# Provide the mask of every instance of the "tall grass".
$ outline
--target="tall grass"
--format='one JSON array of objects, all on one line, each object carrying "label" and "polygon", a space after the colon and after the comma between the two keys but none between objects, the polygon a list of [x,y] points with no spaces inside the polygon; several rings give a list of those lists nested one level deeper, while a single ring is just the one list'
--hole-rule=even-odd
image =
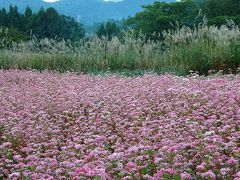
[{"label": "tall grass", "polygon": [[168,72],[174,72],[181,75],[188,74],[189,70],[197,71],[202,74],[206,74],[211,69],[228,71],[230,67],[234,71],[240,66],[240,32],[238,27],[233,24],[229,25],[224,25],[219,28],[215,26],[200,25],[192,29],[187,27],[178,28],[163,32],[163,40],[153,40],[148,38],[142,34],[135,36],[133,32],[126,32],[122,39],[115,37],[110,40],[104,37],[102,38],[94,37],[88,40],[84,39],[74,44],[66,41],[61,41],[49,39],[43,39],[39,40],[34,38],[27,42],[13,43],[9,46],[2,40],[0,44],[1,49],[0,54],[0,67],[5,69],[9,68],[32,69],[43,70],[48,69],[63,72],[67,71],[86,72],[94,72],[141,71],[148,71],[161,73]]}]

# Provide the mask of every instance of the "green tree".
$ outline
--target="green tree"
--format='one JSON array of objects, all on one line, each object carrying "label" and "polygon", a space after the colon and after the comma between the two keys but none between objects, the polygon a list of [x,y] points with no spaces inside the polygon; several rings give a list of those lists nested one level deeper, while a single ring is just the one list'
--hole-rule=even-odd
[{"label": "green tree", "polygon": [[100,28],[98,28],[96,33],[98,37],[106,36],[107,35],[106,30],[104,23],[101,23],[99,27]]},{"label": "green tree", "polygon": [[236,16],[240,15],[240,1],[238,0],[204,0],[204,2],[202,5],[202,7],[208,18],[214,18],[218,16]]},{"label": "green tree", "polygon": [[232,20],[238,24],[239,24],[240,8],[240,1],[238,0],[203,0],[203,1],[200,5],[200,7],[206,15],[209,20],[209,25],[215,25],[220,26],[224,24],[226,24],[227,20]]},{"label": "green tree", "polygon": [[7,13],[5,8],[4,8],[0,10],[0,26],[6,26],[7,18]]},{"label": "green tree", "polygon": [[4,41],[8,43],[6,44],[10,44],[13,42],[11,41],[17,42],[24,41],[28,40],[28,36],[24,33],[15,28],[12,28],[0,27],[0,39],[2,40],[6,40]]},{"label": "green tree", "polygon": [[84,37],[85,35],[85,31],[82,24],[79,23],[74,20],[74,18],[62,15],[60,21],[62,21],[58,24],[61,24],[61,29],[58,36],[63,38],[66,39],[70,39],[76,41],[77,41]]},{"label": "green tree", "polygon": [[102,23],[100,24],[99,28],[98,28],[96,33],[98,37],[102,37],[103,36],[108,37],[108,39],[110,39],[115,36],[118,36],[120,32],[120,29],[114,21],[108,21],[106,24]]},{"label": "green tree", "polygon": [[[55,37],[59,38],[68,39],[76,41],[84,37],[85,33],[84,29],[82,24],[76,22],[74,18],[62,15],[61,15],[53,8],[49,8],[45,10],[42,7],[35,15],[32,11],[31,8],[27,7],[24,14],[19,14],[17,6],[10,6],[8,12],[4,9],[0,9],[0,27],[4,27],[10,30],[15,31],[19,31],[25,35],[29,35],[31,34],[35,35],[40,38],[55,38]],[[18,32],[15,33],[19,34]],[[14,33],[9,33],[12,34]]]},{"label": "green tree", "polygon": [[33,13],[31,9],[32,8],[27,7],[24,14],[24,25],[25,23],[24,31],[28,34],[30,34],[32,31],[33,15]]},{"label": "green tree", "polygon": [[193,26],[195,22],[195,17],[198,15],[199,9],[197,5],[194,1],[190,0],[183,0],[180,2],[167,3],[163,2],[156,2],[152,5],[144,6],[143,5],[144,11],[138,13],[133,17],[129,18],[126,22],[127,25],[129,25],[136,30],[137,33],[141,31],[142,32],[150,36],[151,36],[153,32],[160,33],[164,30],[173,28],[173,26],[177,24],[176,23],[180,26],[186,25],[189,26]]},{"label": "green tree", "polygon": [[45,13],[44,16],[44,20],[43,22],[44,26],[43,26],[45,30],[45,34],[43,34],[47,37],[51,37],[58,36],[60,31],[61,31],[61,27],[62,27],[60,23],[61,23],[60,17],[57,11],[53,8],[48,8]]},{"label": "green tree", "polygon": [[37,35],[41,38],[47,37],[48,38],[54,38],[56,37],[65,39],[69,39],[75,41],[76,41],[84,37],[85,33],[83,26],[83,25],[77,22],[72,18],[64,15],[60,15],[54,8],[49,8],[45,11],[42,7],[38,13],[34,16],[32,24],[32,32]]},{"label": "green tree", "polygon": [[7,17],[7,26],[12,28],[16,28],[20,29],[21,26],[23,26],[21,16],[18,11],[18,10],[17,6],[14,6],[10,5],[9,10]]},{"label": "green tree", "polygon": [[33,34],[37,35],[39,38],[43,38],[45,33],[44,22],[45,10],[42,8],[40,8],[40,9],[37,13],[33,15],[33,21],[31,25],[30,26],[31,31],[32,29]]}]

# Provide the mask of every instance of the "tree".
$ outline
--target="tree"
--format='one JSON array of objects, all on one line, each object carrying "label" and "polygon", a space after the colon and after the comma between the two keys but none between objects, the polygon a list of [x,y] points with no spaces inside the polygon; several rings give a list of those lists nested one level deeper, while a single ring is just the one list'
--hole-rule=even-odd
[{"label": "tree", "polygon": [[30,34],[32,31],[33,15],[31,8],[27,7],[24,14],[24,21],[25,25],[24,30],[27,34]]},{"label": "tree", "polygon": [[116,23],[112,21],[108,21],[106,24],[102,23],[100,25],[96,33],[98,37],[102,37],[103,36],[108,37],[108,39],[112,39],[113,38],[111,37],[118,36],[120,32],[120,28],[116,25]]},{"label": "tree", "polygon": [[44,16],[44,20],[43,22],[45,30],[45,34],[43,34],[47,37],[55,38],[54,37],[54,36],[58,36],[61,30],[63,24],[61,24],[61,20],[59,15],[57,11],[53,8],[48,8],[45,13]]},{"label": "tree", "polygon": [[107,35],[106,30],[104,23],[101,23],[96,33],[98,37],[106,36]]},{"label": "tree", "polygon": [[0,10],[0,26],[6,26],[7,18],[7,16],[6,9],[4,8]]},{"label": "tree", "polygon": [[44,21],[45,11],[43,8],[40,8],[40,9],[37,13],[33,15],[33,21],[31,25],[30,24],[31,31],[32,29],[33,34],[37,35],[39,38],[43,38],[45,33]]},{"label": "tree", "polygon": [[65,39],[70,39],[76,41],[77,41],[84,37],[85,35],[85,31],[82,24],[78,23],[71,17],[63,16],[63,14],[61,20],[63,25],[59,35],[59,37],[63,37]]},{"label": "tree", "polygon": [[222,25],[228,24],[226,23],[230,20],[231,20],[238,25],[240,25],[240,15],[238,16],[217,16],[213,18],[210,19],[208,24],[211,25],[215,25],[219,27]]},{"label": "tree", "polygon": [[226,24],[227,20],[229,20],[231,19],[238,24],[239,24],[240,6],[240,1],[238,0],[203,0],[203,1],[200,5],[200,7],[206,15],[209,20],[209,24],[211,25],[215,25],[220,26],[224,24]]},{"label": "tree", "polygon": [[85,33],[83,26],[83,25],[77,22],[71,17],[65,16],[66,15],[61,15],[53,8],[49,8],[45,11],[42,7],[38,12],[38,13],[33,15],[32,26],[31,24],[32,33],[36,35],[40,38],[58,38],[69,39],[73,41],[77,41],[82,38],[84,37]]},{"label": "tree", "polygon": [[28,40],[28,36],[24,33],[15,28],[5,28],[1,27],[0,30],[0,39],[2,40],[4,39],[6,43],[6,44],[10,44],[13,42],[11,41],[17,42],[24,41]]},{"label": "tree", "polygon": [[144,11],[138,13],[133,17],[129,18],[125,23],[129,25],[136,30],[137,33],[141,31],[142,32],[149,36],[151,36],[153,32],[160,33],[164,30],[171,29],[176,23],[180,26],[186,25],[189,26],[193,26],[195,22],[195,17],[197,16],[199,9],[197,5],[194,1],[190,0],[183,0],[180,2],[167,3],[163,2],[156,2],[152,5],[144,6],[143,5]]},{"label": "tree", "polygon": [[[31,35],[35,35],[40,38],[56,38],[69,39],[73,41],[76,41],[84,37],[85,33],[83,26],[80,23],[76,22],[74,18],[62,15],[61,15],[53,8],[49,8],[45,11],[42,7],[35,15],[32,11],[31,8],[27,7],[24,14],[19,14],[17,6],[9,6],[9,13],[4,9],[0,9],[0,27],[3,27],[7,29],[12,30],[11,32],[15,32],[18,34]],[[19,39],[27,39],[25,38],[16,38]],[[8,35],[12,35],[15,33],[11,33]]]},{"label": "tree", "polygon": [[7,17],[7,26],[13,28],[20,28],[18,27],[22,26],[21,19],[21,15],[19,14],[17,6],[14,6],[10,5],[9,10]]},{"label": "tree", "polygon": [[201,7],[207,15],[208,18],[214,18],[218,16],[236,16],[240,15],[240,1],[238,0],[205,0]]}]

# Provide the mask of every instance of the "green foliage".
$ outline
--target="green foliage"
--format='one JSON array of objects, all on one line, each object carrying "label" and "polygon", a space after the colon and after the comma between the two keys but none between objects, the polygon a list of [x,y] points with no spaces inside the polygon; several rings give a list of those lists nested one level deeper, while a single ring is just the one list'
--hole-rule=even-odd
[{"label": "green foliage", "polygon": [[0,26],[6,27],[12,29],[16,29],[21,32],[28,35],[34,35],[40,38],[57,38],[68,39],[73,41],[77,41],[84,37],[85,33],[82,25],[78,23],[72,18],[64,15],[60,15],[54,8],[49,8],[45,10],[42,8],[36,13],[34,14],[31,9],[27,7],[24,14],[20,14],[16,6],[10,6],[8,13],[4,8],[0,10]]},{"label": "green foliage", "polygon": [[156,2],[152,5],[146,6],[143,7],[144,11],[137,13],[135,17],[129,18],[126,22],[126,24],[130,25],[138,32],[142,31],[144,33],[148,35],[152,35],[152,33],[160,33],[164,30],[169,29],[173,29],[174,27],[173,25],[177,22],[179,26],[187,25],[188,26],[193,26],[195,22],[195,18],[198,14],[198,8],[196,4],[192,1],[190,0],[183,0],[185,1],[169,3],[161,2]]},{"label": "green foliage", "polygon": [[232,21],[238,25],[240,25],[240,15],[238,16],[217,16],[213,18],[210,19],[208,23],[210,25],[215,25],[219,27],[224,24],[228,24],[228,21],[232,20]]},{"label": "green foliage", "polygon": [[[51,8],[45,9],[41,8],[37,13],[33,13],[31,9],[27,7],[24,14],[19,14],[16,7],[10,6],[8,13],[5,9],[0,9],[0,25],[3,27],[0,34],[0,67],[5,69],[10,68],[47,70],[56,70],[62,72],[69,71],[99,73],[119,72],[126,75],[141,75],[145,72],[153,72],[157,73],[174,72],[180,75],[184,75],[188,74],[190,70],[197,71],[201,74],[207,74],[209,70],[224,70],[226,73],[230,67],[235,72],[240,64],[240,32],[237,25],[240,24],[239,0],[183,0],[180,2],[169,3],[158,2],[148,6],[144,6],[144,10],[136,14],[136,16],[126,20],[126,23],[131,26],[135,30],[126,32],[120,30],[119,24],[114,21],[110,21],[100,24],[96,33],[98,37],[83,39],[84,31],[81,24],[77,23],[73,18],[60,15],[55,9]],[[40,38],[28,40],[30,34]],[[66,40],[67,38],[78,43],[72,43]],[[151,167],[144,169],[142,171],[149,171]],[[205,17],[205,13],[208,18],[208,25]],[[30,40],[24,43],[22,41]]]},{"label": "green foliage", "polygon": [[5,46],[12,46],[10,45],[14,42],[19,42],[28,40],[29,38],[26,34],[22,32],[17,29],[13,28],[0,27],[0,40],[1,42],[0,47]]},{"label": "green foliage", "polygon": [[117,36],[118,36],[120,32],[120,29],[114,21],[108,21],[106,24],[102,23],[100,24],[99,28],[98,28],[96,33],[99,38],[100,36],[100,38],[104,36],[107,37],[109,38],[107,39],[112,39],[112,37]]},{"label": "green foliage", "polygon": [[144,33],[152,37],[152,33],[161,33],[163,30],[174,29],[175,25],[179,27],[187,26],[193,28],[200,23],[205,16],[206,15],[210,25],[215,25],[219,26],[226,24],[227,20],[232,20],[239,25],[240,19],[239,17],[240,13],[240,0],[183,0],[179,2],[166,3],[157,1],[153,5],[145,6],[143,11],[138,13],[133,17],[127,19],[125,23],[130,26],[135,30],[137,35],[140,32]]},{"label": "green foliage", "polygon": [[163,179],[166,180],[181,180],[181,176],[177,175],[166,174],[166,172],[163,176]]},{"label": "green foliage", "polygon": [[204,0],[204,2],[201,7],[204,11],[206,13],[207,17],[211,19],[212,18],[219,16],[236,16],[240,14],[240,1],[238,0]]},{"label": "green foliage", "polygon": [[[176,28],[176,30],[166,31],[163,32],[163,40],[153,40],[142,34],[136,37],[134,33],[128,32],[124,34],[123,41],[116,37],[110,39],[94,37],[87,40],[82,40],[77,44],[72,44],[65,41],[60,41],[48,39],[31,39],[30,41],[17,44],[10,48],[6,47],[0,51],[0,68],[6,69],[10,68],[29,69],[36,69],[42,71],[47,69],[50,70],[64,72],[69,71],[91,73],[103,73],[116,72],[125,75],[141,75],[147,72],[159,73],[174,72],[179,75],[188,75],[190,70],[197,71],[201,74],[208,74],[208,70],[224,70],[226,73],[230,67],[235,73],[240,64],[240,32],[237,26],[205,26],[199,26],[193,29],[188,27]],[[150,157],[153,152],[147,152]]]},{"label": "green foliage", "polygon": [[155,169],[156,168],[154,164],[149,164],[147,167],[143,168],[142,167],[139,171],[140,174],[144,175],[149,174],[153,175],[154,172],[153,172]]}]

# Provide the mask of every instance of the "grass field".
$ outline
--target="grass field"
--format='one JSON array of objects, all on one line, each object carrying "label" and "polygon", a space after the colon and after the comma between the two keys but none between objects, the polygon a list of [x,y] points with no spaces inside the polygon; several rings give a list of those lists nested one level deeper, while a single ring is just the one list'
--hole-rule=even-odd
[{"label": "grass field", "polygon": [[172,75],[146,75],[139,77],[78,75],[69,73],[63,74],[36,71],[2,70],[0,76],[0,179],[52,179],[147,179],[151,180],[164,179],[236,179],[240,178],[239,164],[240,154],[239,142],[240,132],[239,128],[240,114],[240,76],[236,75],[200,77],[198,76],[180,77]]},{"label": "grass field", "polygon": [[233,24],[227,26],[225,25],[220,27],[201,25],[195,28],[191,29],[187,27],[177,28],[171,31],[166,31],[162,33],[163,39],[154,40],[148,38],[142,34],[137,35],[132,32],[126,32],[122,38],[115,37],[111,40],[96,37],[82,40],[74,44],[69,42],[56,40],[46,39],[39,40],[34,38],[28,42],[7,44],[3,40],[0,44],[1,49],[0,54],[0,68],[5,69],[13,68],[24,69],[36,69],[42,71],[47,69],[61,72],[72,71],[76,72],[93,73],[97,74],[109,72],[116,73],[128,72],[144,74],[144,72],[152,72],[160,74],[168,72],[173,72],[179,75],[188,75],[190,70],[197,71],[201,74],[208,74],[208,70],[222,70],[228,74],[229,70],[235,73],[240,64],[240,32],[238,27]]}]

